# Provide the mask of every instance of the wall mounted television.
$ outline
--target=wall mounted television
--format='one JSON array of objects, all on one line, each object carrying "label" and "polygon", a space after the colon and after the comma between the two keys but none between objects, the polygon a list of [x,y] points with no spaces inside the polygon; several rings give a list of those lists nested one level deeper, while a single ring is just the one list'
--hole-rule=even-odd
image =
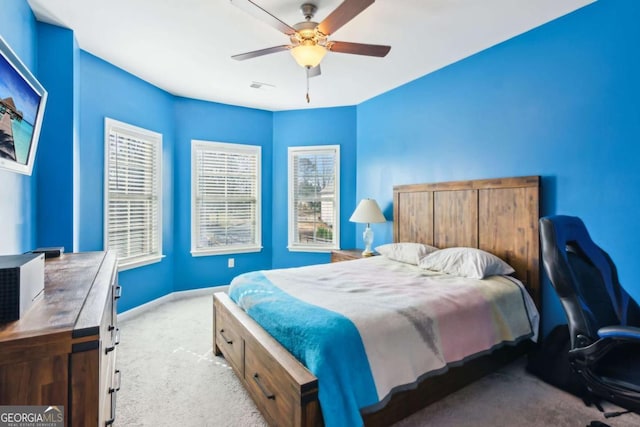
[{"label": "wall mounted television", "polygon": [[47,96],[47,92],[4,40],[0,36],[0,167],[9,170],[28,175],[32,173]]}]

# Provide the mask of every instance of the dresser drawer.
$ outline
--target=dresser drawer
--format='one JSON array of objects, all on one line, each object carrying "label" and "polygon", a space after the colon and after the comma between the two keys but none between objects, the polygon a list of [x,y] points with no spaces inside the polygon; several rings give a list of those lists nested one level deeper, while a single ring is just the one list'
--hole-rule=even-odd
[{"label": "dresser drawer", "polygon": [[285,426],[293,425],[297,416],[295,407],[299,404],[300,397],[296,390],[299,386],[259,343],[249,340],[245,342],[245,381],[248,390],[256,404],[268,420],[270,425]]},{"label": "dresser drawer", "polygon": [[116,358],[117,348],[120,338],[120,331],[117,325],[117,316],[114,316],[112,307],[114,302],[113,295],[115,287],[112,285],[109,292],[108,302],[103,313],[103,317],[101,323],[100,338],[101,344],[99,350],[100,379],[99,396],[99,420],[98,425],[103,426],[112,424],[115,416],[115,408],[114,401],[116,388],[119,388],[120,378],[119,374],[116,375]]},{"label": "dresser drawer", "polygon": [[242,378],[244,374],[244,343],[240,333],[241,329],[236,320],[229,315],[226,311],[216,310],[216,320],[215,324],[216,330],[216,343],[226,359],[231,365],[234,370],[238,373],[238,376]]}]

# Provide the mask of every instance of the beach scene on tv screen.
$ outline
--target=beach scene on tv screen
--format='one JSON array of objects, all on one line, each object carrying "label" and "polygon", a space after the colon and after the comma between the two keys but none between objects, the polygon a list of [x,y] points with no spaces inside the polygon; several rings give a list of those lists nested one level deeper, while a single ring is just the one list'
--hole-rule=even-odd
[{"label": "beach scene on tv screen", "polygon": [[39,102],[41,98],[13,67],[4,56],[0,54],[0,158],[11,160],[23,165],[27,164]]}]

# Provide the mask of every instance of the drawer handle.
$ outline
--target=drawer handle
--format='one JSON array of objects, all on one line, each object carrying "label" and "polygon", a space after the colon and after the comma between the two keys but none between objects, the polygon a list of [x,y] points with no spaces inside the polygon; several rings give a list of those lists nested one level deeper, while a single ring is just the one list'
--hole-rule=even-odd
[{"label": "drawer handle", "polygon": [[224,329],[221,329],[219,333],[226,343],[230,345],[233,344],[233,341],[227,338],[224,334]]},{"label": "drawer handle", "polygon": [[271,400],[275,400],[275,395],[267,391],[265,387],[264,387],[258,374],[258,373],[253,374],[253,378],[259,388],[263,394],[266,398]]},{"label": "drawer handle", "polygon": [[120,389],[121,385],[120,370],[116,370],[115,373],[117,376],[117,387],[115,387],[109,388],[109,392],[110,394],[116,392],[118,392]]},{"label": "drawer handle", "polygon": [[115,332],[115,336],[114,345],[105,348],[105,354],[107,354],[112,351],[115,350],[115,346],[117,346],[120,342],[120,329],[118,328],[116,328]]}]

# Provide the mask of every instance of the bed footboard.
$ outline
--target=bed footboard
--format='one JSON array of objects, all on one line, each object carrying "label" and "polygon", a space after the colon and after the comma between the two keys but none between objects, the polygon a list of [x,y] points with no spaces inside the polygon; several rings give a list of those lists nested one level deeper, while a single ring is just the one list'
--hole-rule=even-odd
[{"label": "bed footboard", "polygon": [[[214,298],[213,329],[215,355],[223,355],[246,389],[269,424],[275,426],[318,427],[324,426],[318,398],[318,379],[241,309],[224,293],[215,293]],[[362,413],[366,427],[388,426],[414,413],[432,403],[492,372],[526,353],[531,344],[527,339],[516,346],[505,346],[489,354],[471,360],[461,366],[450,368],[447,373],[425,379],[415,389],[395,394],[383,409],[372,413]]]},{"label": "bed footboard", "polygon": [[304,366],[241,309],[225,293],[215,293],[214,298],[214,324],[213,333],[214,351],[224,356],[242,383],[269,424],[275,426],[317,427],[323,425],[318,398],[318,380]]}]

